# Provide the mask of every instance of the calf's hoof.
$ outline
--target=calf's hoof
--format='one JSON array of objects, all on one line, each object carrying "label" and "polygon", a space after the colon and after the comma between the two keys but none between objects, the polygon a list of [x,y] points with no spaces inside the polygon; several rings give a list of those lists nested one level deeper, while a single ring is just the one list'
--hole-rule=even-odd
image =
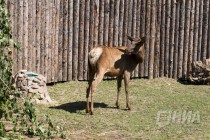
[{"label": "calf's hoof", "polygon": [[129,110],[131,110],[131,107],[128,103],[127,108]]},{"label": "calf's hoof", "polygon": [[120,107],[119,103],[115,102],[117,103],[115,104],[117,109],[120,109]]}]

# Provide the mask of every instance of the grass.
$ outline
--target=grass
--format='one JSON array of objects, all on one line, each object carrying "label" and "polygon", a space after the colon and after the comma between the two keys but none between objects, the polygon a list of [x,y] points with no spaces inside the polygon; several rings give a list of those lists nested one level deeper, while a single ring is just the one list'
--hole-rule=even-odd
[{"label": "grass", "polygon": [[[145,79],[136,80],[131,80],[130,85],[130,100],[132,111],[125,110],[126,105],[125,102],[125,98],[124,87],[122,90],[120,101],[121,109],[115,109],[116,95],[116,81],[103,81],[97,88],[95,99],[95,114],[92,116],[85,113],[85,108],[86,102],[85,93],[87,85],[87,82],[72,82],[60,83],[52,86],[48,86],[49,92],[52,99],[58,102],[56,106],[44,105],[37,105],[37,113],[40,117],[44,115],[49,115],[50,117],[55,123],[64,127],[64,132],[68,139],[210,139],[210,87],[205,85],[186,85],[179,83],[172,79],[162,79],[149,80]],[[180,111],[182,113],[185,111],[192,111],[194,114],[197,110],[200,118],[200,122],[181,123],[177,121],[173,122],[171,121],[166,125],[161,127],[156,123],[158,111],[173,111],[171,112]]]}]

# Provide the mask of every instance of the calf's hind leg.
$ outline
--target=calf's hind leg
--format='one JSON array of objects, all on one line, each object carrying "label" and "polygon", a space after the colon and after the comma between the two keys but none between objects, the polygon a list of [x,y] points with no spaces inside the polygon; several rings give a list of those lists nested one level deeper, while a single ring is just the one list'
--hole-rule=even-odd
[{"label": "calf's hind leg", "polygon": [[97,86],[103,79],[105,73],[104,70],[101,69],[97,74],[97,75],[96,79],[92,82],[91,89],[91,107],[90,114],[93,115],[94,111],[94,98],[95,90]]},{"label": "calf's hind leg", "polygon": [[117,95],[116,106],[119,110],[120,107],[119,98],[121,90],[122,82],[123,76],[118,76],[117,79]]},{"label": "calf's hind leg", "polygon": [[128,87],[130,79],[130,73],[129,72],[125,72],[124,77],[125,88],[126,96],[126,108],[127,106],[128,110],[131,110],[131,107],[129,101],[129,94]]}]

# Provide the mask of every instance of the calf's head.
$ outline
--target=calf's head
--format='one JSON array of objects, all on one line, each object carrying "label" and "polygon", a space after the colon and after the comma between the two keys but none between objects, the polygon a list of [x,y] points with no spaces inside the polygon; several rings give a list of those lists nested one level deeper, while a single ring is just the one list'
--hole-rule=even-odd
[{"label": "calf's head", "polygon": [[131,54],[135,54],[139,53],[142,49],[143,46],[144,48],[145,38],[146,37],[142,37],[139,39],[140,38],[135,38],[128,36],[128,38],[131,42],[131,43],[125,51],[125,53],[130,55]]}]

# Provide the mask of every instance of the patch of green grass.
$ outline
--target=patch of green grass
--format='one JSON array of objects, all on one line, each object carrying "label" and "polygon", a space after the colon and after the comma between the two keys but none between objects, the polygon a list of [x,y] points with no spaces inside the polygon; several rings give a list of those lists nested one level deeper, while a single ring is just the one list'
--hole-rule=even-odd
[{"label": "patch of green grass", "polygon": [[[126,139],[130,138],[135,139],[210,139],[210,87],[205,85],[186,85],[179,83],[172,79],[162,78],[164,79],[145,80],[147,79],[131,80],[129,89],[130,93],[130,102],[132,106],[132,111],[125,110],[126,105],[125,102],[125,97],[124,86],[122,89],[120,100],[121,109],[117,109],[115,108],[117,85],[115,80],[111,81],[103,81],[97,88],[95,98],[95,114],[92,116],[85,113],[86,99],[86,92],[87,82],[72,82],[60,83],[53,86],[48,86],[50,95],[52,99],[58,102],[56,106],[44,105],[37,105],[37,113],[40,117],[44,115],[49,115],[52,120],[57,124],[63,126],[67,139],[78,139],[87,138],[100,139],[104,138],[111,139]],[[182,123],[170,121],[167,125],[162,127],[157,124],[157,117],[158,111],[179,111],[183,113],[185,111],[191,111],[194,113],[198,110],[200,117],[200,122],[196,123],[190,122],[191,123],[184,122]]]}]

